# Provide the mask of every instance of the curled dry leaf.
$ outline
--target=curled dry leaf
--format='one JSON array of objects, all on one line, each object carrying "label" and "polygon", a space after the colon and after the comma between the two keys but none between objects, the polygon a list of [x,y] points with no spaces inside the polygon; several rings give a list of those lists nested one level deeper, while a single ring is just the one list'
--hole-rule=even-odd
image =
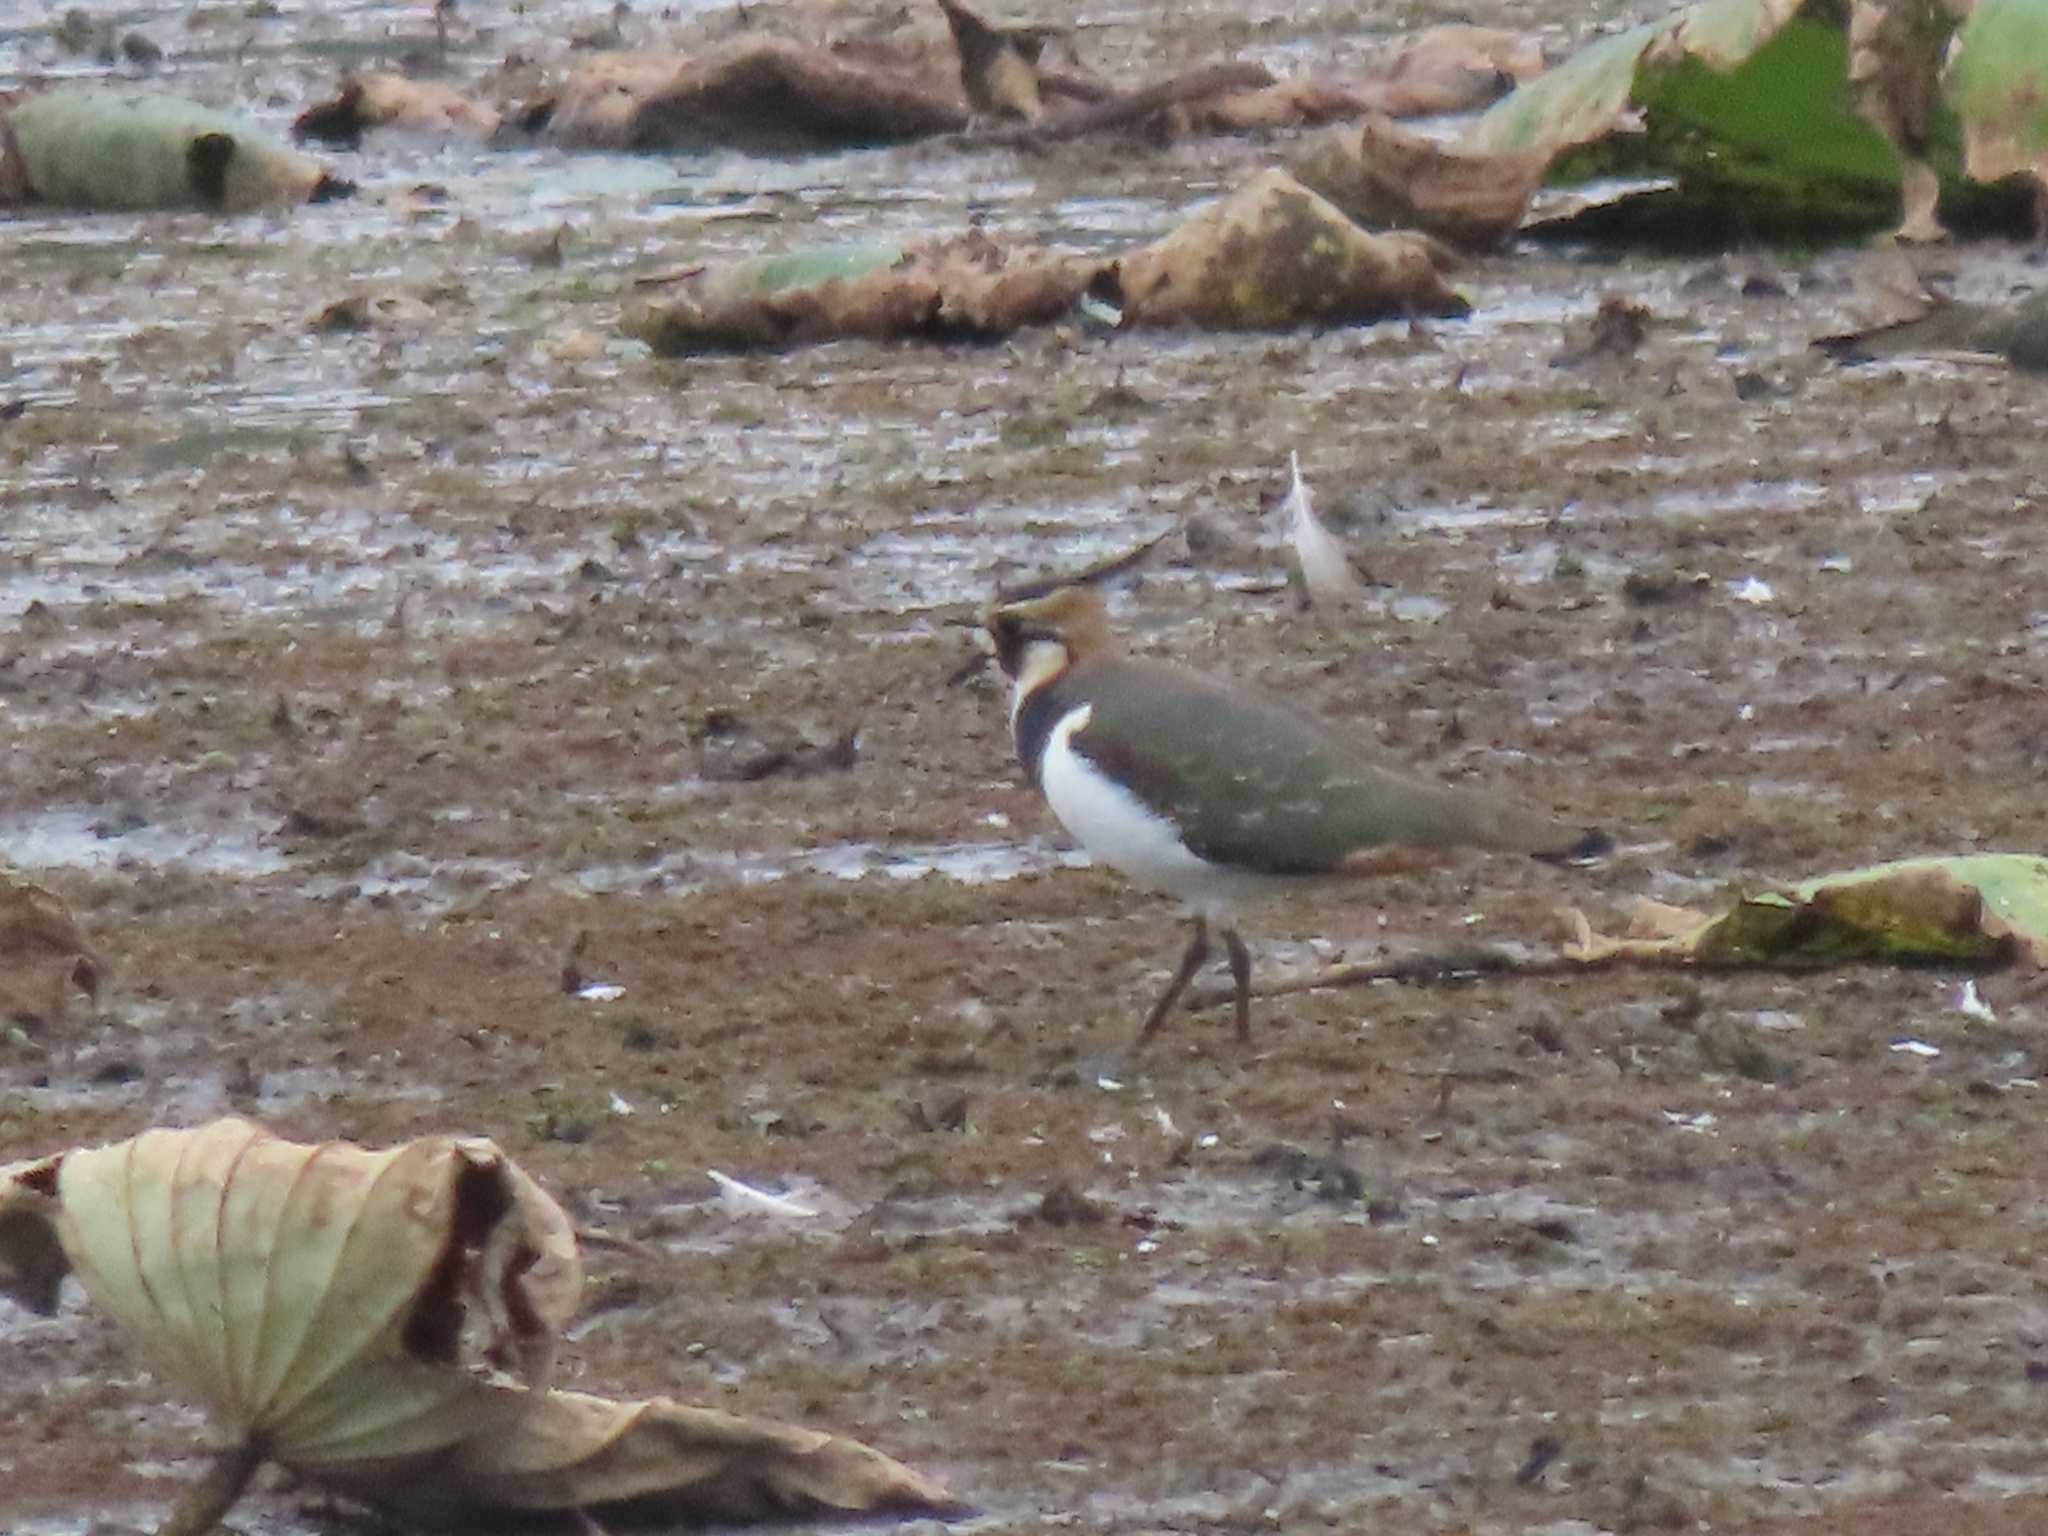
[{"label": "curled dry leaf", "polygon": [[1342,84],[1310,79],[1291,79],[1220,94],[1191,103],[1184,109],[1186,126],[1199,131],[1234,133],[1293,126],[1316,126],[1355,118],[1368,109],[1363,96]]},{"label": "curled dry leaf", "polygon": [[[2043,89],[2044,71],[2048,71],[2048,9],[2034,0],[1978,0],[1956,37],[1943,80],[1943,89],[1961,124],[1965,174],[1981,182],[1993,182],[2023,174],[2033,181],[2037,198],[2048,203],[2048,92]],[[2048,220],[2037,218],[2036,238],[2048,232]]]},{"label": "curled dry leaf", "polygon": [[571,1226],[561,1209],[489,1140],[432,1135],[383,1151],[289,1142],[232,1117],[193,1130],[149,1132],[121,1143],[0,1167],[0,1288],[49,1313],[66,1272],[120,1322],[158,1373],[202,1401],[233,1442],[166,1529],[186,1536],[212,1528],[264,1457],[406,1518],[501,1523],[540,1511],[599,1511],[622,1522],[738,1519],[828,1511],[944,1513],[957,1508],[938,1486],[863,1445],[796,1427],[734,1418],[668,1402],[618,1403],[547,1388],[557,1337],[574,1308],[582,1276]]},{"label": "curled dry leaf", "polygon": [[425,303],[408,295],[392,292],[362,292],[343,297],[324,306],[309,322],[309,329],[318,334],[352,333],[370,330],[402,330],[422,327],[433,319],[433,310]]},{"label": "curled dry leaf", "polygon": [[955,104],[957,84],[869,66],[826,49],[775,37],[732,41],[686,63],[671,80],[641,103],[628,126],[628,147],[639,149],[754,144],[767,148],[889,144],[922,138],[963,127],[966,120]]},{"label": "curled dry leaf", "polygon": [[1924,242],[1942,238],[1945,232],[1936,214],[1941,182],[1929,158],[1941,103],[1940,72],[1962,8],[1944,0],[1854,0],[1850,11],[1848,75],[1858,113],[1884,136],[1900,155],[1901,206],[1898,239]]},{"label": "curled dry leaf", "polygon": [[979,231],[906,249],[885,245],[847,247],[746,261],[695,273],[685,279],[680,296],[628,318],[628,330],[665,354],[783,345],[842,337],[986,337],[1057,318],[1073,306],[1098,264],[1076,257],[1030,248],[1008,248]]},{"label": "curled dry leaf", "polygon": [[[159,1374],[202,1402],[220,1426],[298,1470],[410,1460],[511,1423],[526,1410],[525,1389],[546,1384],[556,1335],[572,1310],[581,1281],[572,1228],[558,1206],[488,1140],[432,1136],[376,1153],[343,1142],[312,1146],[286,1141],[245,1120],[230,1117],[192,1131],[162,1130],[0,1171],[0,1216],[11,1239],[39,1218],[96,1304],[115,1315]],[[28,1300],[47,1309],[50,1293],[31,1289]]]},{"label": "curled dry leaf", "polygon": [[926,1515],[957,1513],[962,1507],[938,1484],[859,1442],[817,1431],[686,1406],[665,1398],[623,1403],[557,1389],[535,1399],[533,1409],[505,1436],[477,1436],[448,1457],[388,1485],[367,1478],[355,1486],[331,1477],[329,1483],[417,1518],[463,1523],[485,1522],[506,1512],[581,1511],[607,1530],[642,1525],[665,1529],[680,1523],[778,1520],[835,1513]]},{"label": "curled dry leaf", "polygon": [[1477,153],[1404,128],[1382,116],[1368,116],[1359,126],[1335,129],[1314,142],[1292,168],[1300,181],[1365,226],[1414,228],[1466,247],[1492,247],[1518,228],[1541,181],[1550,156],[1540,151]]},{"label": "curled dry leaf", "polygon": [[347,194],[353,187],[327,175],[319,163],[233,117],[169,95],[91,85],[63,85],[26,96],[9,112],[4,127],[9,170],[0,177],[0,187],[14,188],[16,199],[86,209],[121,210],[192,208],[236,212],[264,206],[322,200]]},{"label": "curled dry leaf", "polygon": [[416,79],[386,70],[344,77],[334,97],[305,110],[292,124],[294,141],[312,139],[354,148],[366,132],[384,128],[439,137],[487,140],[497,131],[501,119],[496,109],[467,97],[446,82]]},{"label": "curled dry leaf", "polygon": [[631,122],[641,100],[672,80],[687,61],[682,55],[598,53],[585,62],[554,90],[526,104],[515,117],[520,126],[568,148],[621,149],[631,146]]},{"label": "curled dry leaf", "polygon": [[0,1021],[28,1024],[60,1024],[73,988],[96,999],[105,965],[85,941],[65,903],[45,889],[13,878],[0,866]]},{"label": "curled dry leaf", "polygon": [[772,150],[899,143],[976,128],[975,143],[1037,145],[1142,123],[1211,132],[1329,123],[1376,111],[1407,115],[1471,109],[1542,69],[1541,51],[1528,38],[1478,27],[1448,26],[1423,31],[1355,78],[1281,80],[1247,60],[1212,63],[1163,79],[1122,86],[1079,69],[1051,68],[1052,43],[1071,40],[1062,27],[994,24],[953,0],[940,0],[948,31],[938,35],[916,21],[830,45],[748,33],[697,54],[608,54],[589,59],[555,89],[530,101],[512,120],[567,147],[641,150],[748,147]]},{"label": "curled dry leaf", "polygon": [[1427,28],[1401,41],[1359,75],[1333,79],[1295,78],[1225,94],[1189,109],[1190,126],[1217,131],[1239,131],[1262,127],[1313,126],[1374,116],[1410,118],[1479,110],[1545,69],[1540,45],[1522,34],[1455,22]]},{"label": "curled dry leaf", "polygon": [[1573,181],[1618,170],[1647,177],[1674,176],[1685,214],[1669,215],[1671,197],[1660,190],[1655,207],[1699,237],[1708,217],[1733,230],[1780,228],[1816,232],[1877,227],[1904,214],[1904,234],[1931,234],[1937,180],[1931,157],[1941,136],[1937,78],[1957,16],[1947,0],[1698,0],[1675,14],[1601,39],[1495,105],[1468,130],[1461,147],[1474,153],[1579,151],[1552,174]]},{"label": "curled dry leaf", "polygon": [[1125,325],[1198,325],[1224,329],[1278,329],[1305,324],[1353,323],[1402,314],[1461,315],[1468,306],[1441,278],[1453,259],[1448,249],[1422,233],[1369,234],[1283,171],[1271,168],[1197,213],[1166,237],[1112,261],[1002,243],[980,231],[912,247],[852,246],[755,260],[682,274],[680,296],[629,314],[626,330],[664,354],[783,345],[841,337],[992,337],[1069,315],[1085,295]]},{"label": "curled dry leaf", "polygon": [[1477,110],[1544,71],[1545,60],[1539,43],[1523,34],[1464,23],[1431,26],[1404,40],[1383,59],[1362,85],[1361,92],[1372,110],[1395,118],[1434,115]]},{"label": "curled dry leaf", "polygon": [[1636,903],[1625,935],[1599,935],[1580,912],[1567,914],[1576,937],[1564,950],[1570,958],[1591,963],[1618,959],[1728,965],[1783,964],[1801,966],[1862,960],[1983,964],[2017,963],[2048,970],[2048,858],[2016,854],[1986,854],[1904,860],[1815,878],[1783,891],[1752,894],[1719,916],[1644,900]]},{"label": "curled dry leaf", "polygon": [[645,150],[698,148],[709,145],[766,149],[894,143],[957,130],[968,122],[957,80],[927,72],[914,72],[785,38],[749,36],[734,39],[697,55],[604,55],[581,67],[549,99],[526,108],[520,119],[555,143],[577,147]]},{"label": "curled dry leaf", "polygon": [[1355,225],[1341,210],[1276,167],[1258,173],[1224,198],[1196,213],[1164,239],[1125,255],[1118,264],[1126,324],[1200,325],[1223,329],[1277,329],[1313,323],[1357,323],[1394,315],[1463,315],[1469,307],[1442,279],[1453,258],[1441,244],[1419,233],[1371,234]]}]

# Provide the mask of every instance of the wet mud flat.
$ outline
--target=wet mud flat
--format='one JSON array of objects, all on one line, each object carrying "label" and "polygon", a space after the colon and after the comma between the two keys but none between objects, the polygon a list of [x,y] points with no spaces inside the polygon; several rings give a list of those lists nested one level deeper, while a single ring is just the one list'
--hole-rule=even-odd
[{"label": "wet mud flat", "polygon": [[[1256,143],[661,160],[371,145],[336,162],[366,184],[440,191],[249,218],[33,216],[6,222],[0,361],[0,853],[67,898],[116,967],[101,1002],[0,1047],[0,1160],[239,1110],[300,1138],[478,1131],[501,1141],[599,1236],[567,1384],[677,1397],[846,1431],[938,1476],[987,1512],[963,1530],[2027,1531],[2048,1520],[2041,1035],[2048,987],[2017,972],[1975,978],[1984,1019],[1948,970],[1703,974],[1632,971],[1315,991],[1259,1000],[1248,1054],[1220,1010],[1181,1018],[1140,1058],[1125,1049],[1181,938],[1177,914],[1074,855],[1016,772],[994,683],[944,686],[995,583],[1087,562],[1177,527],[1117,607],[1137,647],[1247,676],[1370,732],[1398,762],[1501,785],[1617,834],[1622,852],[1588,873],[1494,862],[1274,903],[1251,920],[1261,977],[1482,941],[1551,946],[1563,905],[1608,918],[1635,895],[1702,903],[1737,887],[1917,853],[2040,848],[2048,718],[2042,384],[1990,365],[1937,360],[1837,369],[1805,344],[1849,324],[1849,253],[1661,257],[1523,247],[1460,272],[1472,319],[1278,337],[1109,338],[1061,327],[988,348],[838,344],[789,354],[660,362],[618,334],[634,276],[702,258],[967,224],[1088,246],[1154,233],[1271,149]],[[39,1534],[156,1517],[195,1470],[199,1430],[77,1305],[45,1322],[0,1303],[0,1525]],[[332,37],[418,32],[412,11],[285,9],[260,29],[269,75],[197,48],[181,81],[279,124],[333,80]],[[1142,12],[1091,18],[1081,38],[1111,59],[1166,34],[1199,59],[1228,44],[1279,64],[1392,27],[1388,18]],[[1285,591],[1271,505],[1291,447],[1379,585],[1356,612],[1304,615]],[[357,1531],[374,1525],[277,1482],[236,1518],[252,1532]],[[2026,250],[1976,244],[1949,253],[1957,294],[1992,301],[2039,279]],[[1603,299],[1649,311],[1639,349],[1574,358]],[[475,6],[479,68],[540,33],[536,17]],[[363,332],[313,330],[327,303],[366,290],[406,301]],[[719,1196],[714,1167],[812,1211],[780,1216]],[[1578,29],[1582,18],[1519,10],[1479,20]],[[28,33],[6,33],[5,69],[45,62]]]}]

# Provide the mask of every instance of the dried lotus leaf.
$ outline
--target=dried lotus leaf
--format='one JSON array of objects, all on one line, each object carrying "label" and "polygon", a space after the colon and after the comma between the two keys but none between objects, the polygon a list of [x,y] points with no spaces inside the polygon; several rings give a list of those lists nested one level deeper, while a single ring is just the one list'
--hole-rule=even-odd
[{"label": "dried lotus leaf", "polygon": [[104,965],[83,938],[67,906],[49,890],[14,878],[5,865],[0,863],[0,1022],[61,1023],[73,987],[96,999]]},{"label": "dried lotus leaf", "polygon": [[71,1270],[51,1220],[61,1156],[0,1165],[0,1294],[11,1295],[38,1314],[48,1315],[56,1311],[62,1279]]},{"label": "dried lotus leaf", "polygon": [[551,1511],[582,1511],[604,1526],[774,1520],[839,1513],[948,1515],[963,1511],[942,1486],[863,1443],[816,1430],[679,1404],[667,1398],[620,1402],[567,1390],[535,1395],[530,1412],[506,1435],[475,1438],[410,1480],[351,1490],[408,1515],[484,1526],[513,1517]]},{"label": "dried lotus leaf", "polygon": [[555,1339],[574,1308],[581,1278],[568,1218],[489,1141],[430,1137],[382,1152],[284,1142],[245,1120],[227,1119],[192,1131],[153,1131],[126,1142],[0,1168],[0,1286],[48,1312],[66,1270],[76,1271],[92,1298],[119,1318],[160,1373],[203,1400],[234,1438],[162,1530],[188,1536],[213,1529],[266,1457],[410,1520],[468,1521],[489,1530],[557,1520],[588,1530],[587,1513],[637,1525],[846,1513],[953,1514],[961,1508],[936,1484],[863,1444],[825,1433],[657,1400],[626,1404],[544,1389]]},{"label": "dried lotus leaf", "polygon": [[434,1136],[378,1153],[339,1143],[312,1147],[281,1141],[247,1121],[228,1119],[194,1131],[155,1131],[111,1147],[72,1153],[59,1168],[58,1237],[92,1297],[121,1321],[159,1371],[202,1400],[223,1425],[294,1467],[418,1456],[443,1448],[524,1411],[521,1388],[545,1383],[553,1338],[572,1307],[580,1276],[568,1219],[489,1143]]},{"label": "dried lotus leaf", "polygon": [[[372,1349],[358,1353],[349,1369],[349,1392],[301,1405],[292,1422],[299,1443],[319,1452],[278,1450],[279,1459],[301,1469],[411,1456],[477,1435],[492,1438],[493,1426],[521,1416],[531,1407],[530,1387],[544,1386],[551,1371],[553,1346],[581,1287],[571,1228],[543,1192],[485,1140],[444,1144],[435,1155],[456,1160],[451,1179],[437,1176],[431,1187],[447,1191],[454,1208],[421,1217],[449,1232],[449,1251],[469,1253],[466,1267],[482,1282],[449,1291],[430,1275],[425,1293],[392,1318]],[[530,1197],[553,1213],[566,1266],[551,1263],[522,1222],[498,1220],[499,1209],[524,1206]],[[406,1186],[386,1175],[379,1188],[401,1199]],[[346,1327],[346,1312],[325,1310]]]},{"label": "dried lotus leaf", "polygon": [[1195,325],[1223,329],[1282,329],[1307,324],[1347,324],[1403,315],[1464,315],[1470,306],[1447,286],[1441,274],[1454,263],[1449,250],[1413,230],[1374,234],[1357,227],[1340,209],[1280,168],[1267,168],[1189,217],[1167,236],[1124,254],[1119,264],[1126,325]]},{"label": "dried lotus leaf", "polygon": [[2033,854],[1989,853],[1901,860],[1812,878],[1788,888],[1749,893],[1720,915],[1664,906],[1638,897],[1626,937],[1597,935],[1582,914],[1571,914],[1577,941],[1565,947],[1568,957],[1595,963],[1615,958],[1721,965],[1782,964],[1801,967],[1864,960],[1910,963],[2027,964],[2048,968],[2048,858]]},{"label": "dried lotus leaf", "polygon": [[83,81],[59,83],[25,96],[7,118],[7,136],[20,192],[52,206],[102,210],[199,209],[232,212],[322,200],[353,189],[326,175],[321,165],[239,118],[148,87],[114,87]]},{"label": "dried lotus leaf", "polygon": [[[303,1147],[277,1138],[262,1138],[247,1145],[239,1157],[240,1176],[229,1183],[220,1205],[222,1229],[232,1231],[276,1231],[294,1189],[294,1175],[303,1164]],[[221,1260],[223,1309],[228,1317],[263,1318],[274,1272],[271,1254],[256,1243],[225,1245]],[[249,1405],[260,1400],[259,1381],[274,1379],[281,1366],[265,1353],[266,1331],[260,1326],[247,1326],[229,1330],[226,1374],[241,1415],[235,1422],[245,1422]]]}]

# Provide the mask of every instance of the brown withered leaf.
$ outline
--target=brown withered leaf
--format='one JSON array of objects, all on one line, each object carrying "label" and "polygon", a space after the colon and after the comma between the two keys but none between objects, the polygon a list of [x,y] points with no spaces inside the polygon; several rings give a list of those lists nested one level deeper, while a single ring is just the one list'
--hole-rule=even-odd
[{"label": "brown withered leaf", "polygon": [[556,1204],[487,1140],[428,1137],[377,1153],[339,1142],[312,1147],[283,1140],[248,1121],[229,1117],[194,1130],[166,1130],[0,1169],[0,1281],[44,1309],[54,1304],[58,1254],[96,1304],[113,1315],[157,1375],[204,1404],[231,1444],[166,1529],[206,1531],[219,1519],[266,1456],[315,1479],[333,1470],[429,1463],[465,1439],[501,1434],[522,1416],[549,1374],[555,1341],[581,1286],[572,1228]]},{"label": "brown withered leaf", "polygon": [[0,1019],[27,1025],[60,1024],[74,988],[95,999],[105,971],[104,963],[86,942],[66,905],[50,891],[11,877],[6,868],[0,866]]},{"label": "brown withered leaf", "polygon": [[157,1374],[202,1402],[231,1443],[164,1528],[187,1536],[212,1529],[264,1459],[410,1520],[464,1519],[495,1526],[533,1512],[563,1511],[587,1530],[591,1510],[626,1523],[752,1519],[827,1512],[946,1512],[955,1507],[938,1486],[862,1445],[818,1432],[693,1409],[664,1400],[622,1404],[548,1388],[555,1346],[580,1292],[581,1267],[568,1217],[489,1140],[432,1135],[385,1150],[289,1142],[232,1117],[192,1130],[155,1130],[116,1144],[0,1167],[0,1287],[47,1313],[67,1271],[119,1322]]},{"label": "brown withered leaf", "polygon": [[508,1435],[476,1437],[451,1457],[382,1485],[373,1479],[347,1491],[412,1517],[476,1526],[544,1511],[579,1512],[607,1530],[724,1522],[778,1521],[835,1514],[949,1515],[963,1510],[942,1486],[863,1444],[819,1431],[688,1406],[663,1397],[626,1403],[557,1389],[535,1399],[532,1409]]},{"label": "brown withered leaf", "polygon": [[292,124],[294,141],[313,139],[350,148],[356,147],[365,133],[382,128],[446,138],[488,140],[500,126],[500,114],[493,108],[466,96],[444,81],[417,79],[387,70],[343,77],[334,97],[305,110]]},{"label": "brown withered leaf", "polygon": [[1007,246],[978,230],[909,248],[897,260],[851,275],[762,291],[767,263],[740,263],[690,274],[683,280],[679,296],[628,320],[629,328],[662,354],[789,345],[838,337],[987,337],[1058,318],[1071,308],[1100,264],[1085,258],[1032,248]]},{"label": "brown withered leaf", "polygon": [[1488,153],[1447,144],[1399,126],[1385,116],[1372,115],[1354,127],[1339,128],[1313,142],[1292,168],[1299,180],[1367,227],[1414,228],[1474,249],[1495,246],[1519,227],[1535,192],[1542,182],[1549,151]]},{"label": "brown withered leaf", "polygon": [[604,52],[592,55],[556,87],[524,103],[512,120],[521,128],[567,148],[622,149],[629,147],[629,124],[640,101],[673,79],[688,60],[681,54]]},{"label": "brown withered leaf", "polygon": [[1404,116],[1460,110],[1480,105],[1543,67],[1540,51],[1528,38],[1474,26],[1444,26],[1423,31],[1353,78],[1280,80],[1252,61],[1215,61],[1163,79],[1120,85],[1080,70],[1048,67],[1047,44],[1067,34],[1060,26],[995,24],[951,0],[941,0],[951,38],[907,25],[826,45],[751,32],[698,53],[600,54],[587,60],[556,88],[525,105],[511,120],[559,144],[583,148],[686,149],[715,145],[775,150],[905,142],[964,130],[980,118],[973,143],[1037,145],[1143,123],[1204,132],[1324,124],[1378,111]]},{"label": "brown withered leaf", "polygon": [[1638,898],[1622,936],[1602,935],[1576,910],[1566,914],[1576,938],[1564,948],[1569,959],[1590,963],[1624,960],[1685,964],[1814,966],[1859,961],[1988,965],[2009,964],[2048,969],[2048,858],[2026,854],[1980,854],[1905,860],[1817,877],[1786,889],[1747,894],[1722,914],[1710,914]]},{"label": "brown withered leaf", "polygon": [[1901,219],[1895,238],[1913,243],[1944,239],[1946,232],[1938,217],[1939,179],[1930,161],[1935,120],[1941,97],[1940,74],[1950,37],[1969,0],[1853,0],[1848,23],[1848,76],[1856,111],[1891,142],[1901,158]]},{"label": "brown withered leaf", "polygon": [[1380,235],[1361,230],[1341,210],[1276,167],[1257,173],[1226,197],[1196,213],[1165,238],[1123,256],[1118,265],[1126,325],[1199,325],[1222,329],[1276,329],[1311,323],[1355,323],[1396,315],[1463,315],[1470,306],[1444,283],[1442,273],[1453,264],[1450,251],[1426,235],[1406,231]]},{"label": "brown withered leaf", "polygon": [[966,126],[957,102],[957,84],[869,66],[826,49],[780,38],[736,39],[687,62],[668,83],[642,101],[627,124],[627,148],[676,149],[710,144],[767,148],[886,144],[918,139]]},{"label": "brown withered leaf", "polygon": [[392,292],[358,292],[326,304],[309,322],[309,329],[317,334],[355,333],[375,329],[397,330],[418,328],[433,319],[433,312],[428,305],[408,295]]},{"label": "brown withered leaf", "polygon": [[0,207],[17,205],[28,201],[33,195],[33,183],[28,165],[14,137],[10,121],[11,112],[22,98],[21,92],[0,92]]},{"label": "brown withered leaf", "polygon": [[1192,131],[1232,133],[1297,126],[1315,126],[1357,118],[1370,109],[1370,95],[1351,83],[1309,78],[1291,78],[1226,91],[1187,102],[1181,109],[1184,126]]},{"label": "brown withered leaf", "polygon": [[988,338],[1069,316],[1084,295],[1123,324],[1255,329],[1358,322],[1398,315],[1462,315],[1469,306],[1442,281],[1454,257],[1446,247],[1420,233],[1369,234],[1283,171],[1271,168],[1195,214],[1164,238],[1112,260],[1003,243],[981,231],[910,247],[845,247],[690,270],[665,283],[678,297],[629,313],[625,328],[663,354],[781,346],[838,337]]},{"label": "brown withered leaf", "polygon": [[1437,115],[1477,110],[1543,72],[1547,64],[1537,40],[1523,34],[1464,23],[1451,23],[1429,27],[1396,45],[1366,77],[1359,90],[1370,110],[1395,118]]},{"label": "brown withered leaf", "polygon": [[680,150],[711,145],[765,149],[894,143],[961,129],[969,116],[956,79],[916,72],[784,38],[745,35],[695,56],[604,54],[583,64],[551,97],[524,110],[520,119],[557,144],[588,148]]}]

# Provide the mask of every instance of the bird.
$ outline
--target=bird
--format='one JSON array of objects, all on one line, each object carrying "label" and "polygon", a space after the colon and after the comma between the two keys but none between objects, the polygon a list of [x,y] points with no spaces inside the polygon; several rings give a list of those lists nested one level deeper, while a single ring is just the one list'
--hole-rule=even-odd
[{"label": "bird", "polygon": [[1442,864],[1459,848],[1531,855],[1553,862],[1592,862],[1612,849],[1612,840],[1475,789],[1428,781],[1381,765],[1374,751],[1332,723],[1302,713],[1255,689],[1172,663],[1128,655],[1112,632],[1102,594],[1092,587],[1058,586],[990,606],[982,622],[990,651],[1011,685],[1010,723],[1021,766],[1060,822],[1091,856],[1145,887],[1176,896],[1190,908],[1194,931],[1173,976],[1144,1021],[1135,1045],[1152,1040],[1209,954],[1211,926],[1220,930],[1233,978],[1237,1039],[1250,1042],[1250,953],[1237,926],[1240,907],[1261,894],[1288,884],[1411,872]]},{"label": "bird", "polygon": [[1047,42],[1064,35],[1064,29],[1052,26],[1002,26],[989,23],[954,0],[937,0],[949,26],[959,56],[962,90],[977,115],[1014,117],[1035,123],[1044,116],[1037,65]]}]

